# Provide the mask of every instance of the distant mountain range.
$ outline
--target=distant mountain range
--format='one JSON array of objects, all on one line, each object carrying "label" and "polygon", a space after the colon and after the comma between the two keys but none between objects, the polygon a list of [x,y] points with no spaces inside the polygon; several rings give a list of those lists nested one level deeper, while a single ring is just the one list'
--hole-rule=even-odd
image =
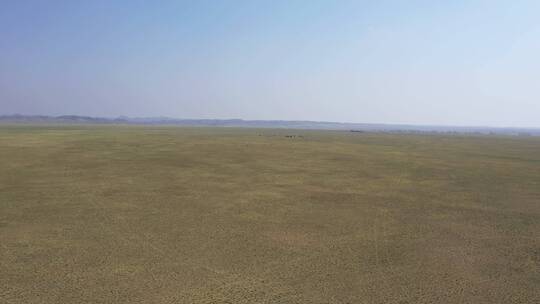
[{"label": "distant mountain range", "polygon": [[527,136],[540,136],[540,128],[507,128],[485,127],[441,126],[431,126],[387,124],[346,123],[317,121],[260,120],[224,119],[180,119],[165,117],[132,118],[123,116],[116,118],[110,118],[68,115],[59,116],[25,115],[16,114],[14,115],[0,115],[0,123],[19,123],[38,124],[42,123],[65,124],[122,124],[155,125],[197,126],[230,127],[269,128],[304,129],[339,130],[345,131],[360,132],[423,133],[447,133],[480,134],[493,134]]}]

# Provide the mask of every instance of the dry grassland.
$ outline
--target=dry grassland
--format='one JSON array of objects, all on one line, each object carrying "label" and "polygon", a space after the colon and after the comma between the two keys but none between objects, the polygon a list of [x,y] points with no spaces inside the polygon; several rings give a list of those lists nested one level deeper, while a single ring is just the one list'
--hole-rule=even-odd
[{"label": "dry grassland", "polygon": [[113,126],[16,126],[0,125],[0,303],[345,303],[540,303],[540,138],[370,134],[322,131]]}]

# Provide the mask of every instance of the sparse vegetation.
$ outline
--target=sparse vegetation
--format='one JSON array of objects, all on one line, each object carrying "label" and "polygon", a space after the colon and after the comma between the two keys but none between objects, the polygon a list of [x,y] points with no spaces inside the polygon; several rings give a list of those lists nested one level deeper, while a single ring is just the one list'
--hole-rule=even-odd
[{"label": "sparse vegetation", "polygon": [[0,303],[540,303],[540,137],[410,135],[294,130],[297,140],[290,140],[289,130],[123,126],[0,126]]}]

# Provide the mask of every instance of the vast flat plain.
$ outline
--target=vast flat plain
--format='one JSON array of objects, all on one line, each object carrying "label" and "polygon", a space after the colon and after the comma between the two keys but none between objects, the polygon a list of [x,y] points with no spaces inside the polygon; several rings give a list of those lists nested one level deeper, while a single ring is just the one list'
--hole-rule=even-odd
[{"label": "vast flat plain", "polygon": [[402,135],[317,131],[119,126],[46,126],[0,125],[0,303],[505,303],[540,303],[540,138],[480,136]]}]

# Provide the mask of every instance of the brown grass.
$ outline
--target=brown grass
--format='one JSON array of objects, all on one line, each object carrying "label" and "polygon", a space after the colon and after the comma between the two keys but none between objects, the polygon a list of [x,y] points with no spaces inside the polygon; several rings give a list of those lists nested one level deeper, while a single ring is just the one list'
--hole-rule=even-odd
[{"label": "brown grass", "polygon": [[4,126],[0,126],[0,303],[536,303],[540,302],[540,138],[403,135],[310,131],[154,127],[92,126]]}]

